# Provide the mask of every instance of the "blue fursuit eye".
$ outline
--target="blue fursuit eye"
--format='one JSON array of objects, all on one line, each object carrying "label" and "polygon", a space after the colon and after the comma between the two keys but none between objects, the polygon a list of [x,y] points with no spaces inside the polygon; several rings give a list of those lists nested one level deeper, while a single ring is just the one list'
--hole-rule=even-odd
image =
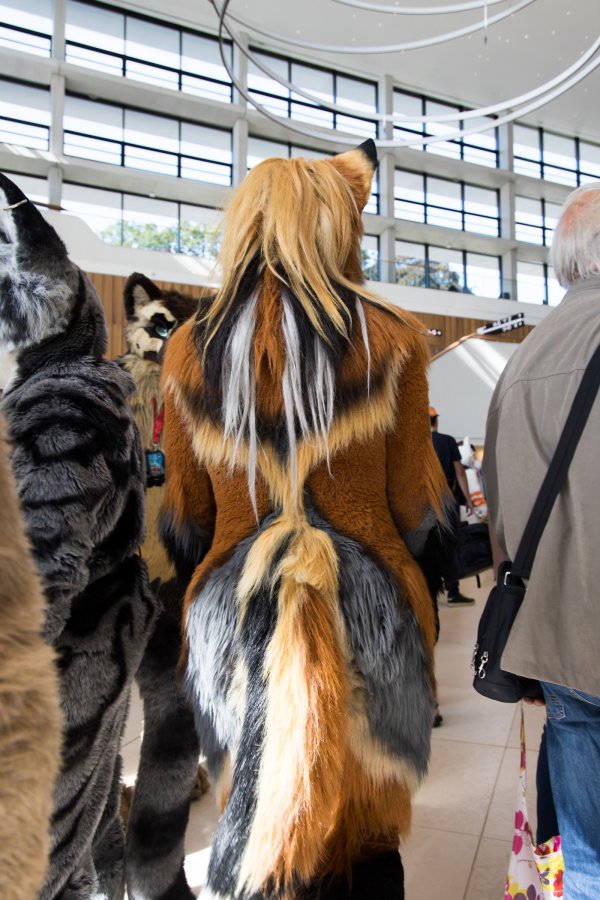
[{"label": "blue fursuit eye", "polygon": [[167,326],[163,325],[155,325],[155,332],[160,339],[165,339],[168,337],[170,330]]}]

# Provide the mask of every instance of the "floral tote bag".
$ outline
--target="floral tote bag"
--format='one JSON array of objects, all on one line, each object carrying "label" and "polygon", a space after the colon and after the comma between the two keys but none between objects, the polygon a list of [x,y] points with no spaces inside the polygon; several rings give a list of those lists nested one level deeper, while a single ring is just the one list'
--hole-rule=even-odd
[{"label": "floral tote bag", "polygon": [[559,835],[540,845],[535,845],[529,823],[526,796],[526,758],[525,729],[523,707],[521,703],[521,719],[520,740],[521,744],[520,767],[514,829],[513,842],[505,891],[504,900],[555,900],[563,897],[563,878],[564,866]]}]

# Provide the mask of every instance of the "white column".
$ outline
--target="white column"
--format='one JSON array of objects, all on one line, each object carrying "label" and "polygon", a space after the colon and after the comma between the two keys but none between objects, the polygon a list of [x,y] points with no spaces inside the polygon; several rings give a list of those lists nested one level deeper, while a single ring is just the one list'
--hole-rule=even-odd
[{"label": "white column", "polygon": [[[247,90],[248,72],[248,62],[247,58],[237,45],[233,43],[232,52],[233,50],[232,67],[235,78],[243,89]],[[246,105],[245,99],[234,86],[233,93],[233,103]],[[241,44],[247,50],[249,42],[249,37],[247,33],[241,32],[238,37]]]},{"label": "white column", "polygon": [[[233,127],[232,151],[233,155],[232,160],[233,165],[232,180],[233,186],[238,186],[245,177],[247,170],[248,142],[248,119],[244,116],[236,121]],[[248,60],[236,44],[233,44],[233,72],[241,87],[247,90],[248,76]],[[246,109],[246,101],[234,86],[233,95],[233,103],[242,105]],[[241,33],[240,42],[247,48],[249,40],[247,33]]]},{"label": "white column", "polygon": [[52,58],[60,60],[65,60],[65,37],[66,15],[66,0],[54,0],[53,5],[53,21],[52,44]]},{"label": "white column", "polygon": [[240,118],[235,123],[232,130],[232,146],[233,162],[232,183],[235,188],[242,182],[247,172],[248,144],[248,120],[244,118]]},{"label": "white column", "polygon": [[59,160],[62,156],[63,152],[64,124],[65,90],[65,77],[56,73],[52,73],[50,83],[50,103],[51,115],[50,138],[50,150]]},{"label": "white column", "polygon": [[[393,149],[379,153],[379,169],[380,215],[393,220],[394,216],[394,200],[395,156]],[[395,226],[391,224],[384,228],[379,238],[380,268],[380,280],[390,282],[395,282]],[[379,78],[379,112],[390,116],[393,112],[393,78],[387,74]],[[393,138],[393,122],[379,122],[379,138],[388,140]]]},{"label": "white column", "polygon": [[499,151],[499,167],[504,169],[513,170],[513,122],[508,122],[498,127]]},{"label": "white column", "polygon": [[[516,205],[516,192],[514,182],[511,181],[502,186],[500,194],[502,236],[512,240],[516,240],[515,229]],[[514,134],[513,123],[509,122],[499,127],[499,161],[500,167],[514,172],[514,157],[513,144]],[[504,291],[508,293],[513,300],[518,300],[517,273],[517,249],[511,249],[502,256]]]},{"label": "white column", "polygon": [[52,165],[48,171],[48,199],[49,205],[58,208],[62,207],[62,191],[63,173],[61,167],[57,165]]}]

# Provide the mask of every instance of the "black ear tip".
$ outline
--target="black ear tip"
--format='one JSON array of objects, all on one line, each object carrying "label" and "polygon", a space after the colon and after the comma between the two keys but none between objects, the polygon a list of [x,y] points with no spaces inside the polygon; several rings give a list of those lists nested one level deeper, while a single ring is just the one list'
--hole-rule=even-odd
[{"label": "black ear tip", "polygon": [[377,167],[378,163],[377,150],[376,145],[373,139],[368,139],[359,145],[358,149],[362,151],[372,164],[374,168]]},{"label": "black ear tip", "polygon": [[15,183],[10,180],[7,176],[0,172],[0,188],[4,193],[9,205],[22,201],[26,198],[22,191],[21,191]]}]

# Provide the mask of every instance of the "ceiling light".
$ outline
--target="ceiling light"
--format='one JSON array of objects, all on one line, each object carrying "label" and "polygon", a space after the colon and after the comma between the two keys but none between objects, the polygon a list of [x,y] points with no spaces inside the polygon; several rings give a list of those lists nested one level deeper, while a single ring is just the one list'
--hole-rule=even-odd
[{"label": "ceiling light", "polygon": [[470,0],[466,2],[447,4],[443,6],[409,7],[400,5],[396,2],[394,8],[387,5],[365,2],[365,0],[333,0],[342,5],[350,6],[373,12],[413,15],[424,15],[453,13],[483,9],[497,4],[505,0]]},{"label": "ceiling light", "polygon": [[[490,26],[510,16],[537,1],[535,0],[519,0],[513,6],[483,21],[472,24],[450,32],[414,41],[390,45],[350,47],[342,45],[326,44],[297,39],[268,29],[234,13],[226,12],[227,17],[239,24],[269,39],[280,43],[287,44],[311,51],[356,54],[392,53],[404,50],[420,49],[457,39]],[[212,4],[219,13],[218,0],[211,0]],[[227,10],[229,3],[224,1],[223,7]]]},{"label": "ceiling light", "polygon": [[[585,64],[600,48],[600,37],[593,45],[580,55],[579,59],[552,79],[524,94],[490,106],[465,111],[460,114],[460,120],[486,117],[532,100],[563,82]],[[321,108],[344,115],[355,116],[357,111],[336,103],[324,101],[315,94],[288,81],[273,70],[247,48],[228,24],[224,23],[225,28],[242,53],[251,63],[268,77],[312,103],[318,103]],[[399,124],[456,122],[456,112],[448,114],[409,116],[399,113],[388,115],[376,113],[369,116],[370,119],[380,122]],[[538,79],[541,73],[537,73]]]},{"label": "ceiling light", "polygon": [[[600,64],[600,57],[591,61],[600,43],[599,38],[579,60],[558,76],[528,93],[496,107],[500,109],[510,108],[511,112],[507,113],[485,125],[478,125],[420,139],[384,140],[377,141],[378,146],[385,148],[419,146],[459,139],[470,134],[483,132],[528,114],[560,96],[581,81]],[[323,108],[336,110],[345,109],[335,104],[325,103],[278,76],[256,59],[225,20],[228,14],[227,10],[231,0],[224,0],[220,8],[216,0],[210,0],[219,18],[218,36],[222,63],[234,86],[249,104],[279,126],[308,137],[336,144],[354,144],[356,138],[337,133],[333,134],[300,126],[296,121],[273,115],[240,85],[232,70],[225,51],[223,31],[227,32],[240,51],[257,67],[298,94],[318,102]],[[380,121],[399,121],[404,123],[417,121],[452,120],[453,115],[412,118],[395,114],[391,116],[375,115],[368,117]],[[464,119],[485,115],[482,109],[463,112],[459,118]],[[356,115],[356,110],[344,110],[345,114]],[[339,52],[352,52],[345,48]],[[260,29],[250,26],[261,33]]]}]

